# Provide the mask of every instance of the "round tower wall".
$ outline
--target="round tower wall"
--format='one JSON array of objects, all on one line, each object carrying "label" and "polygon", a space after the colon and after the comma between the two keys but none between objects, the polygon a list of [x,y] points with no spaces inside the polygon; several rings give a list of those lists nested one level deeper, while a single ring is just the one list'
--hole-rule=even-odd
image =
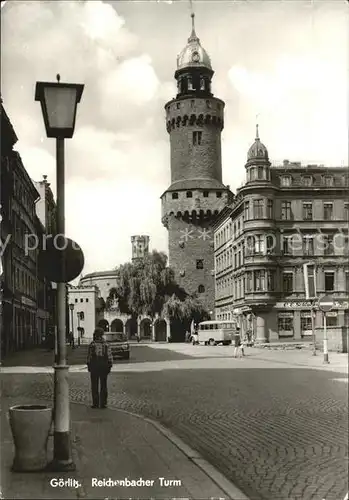
[{"label": "round tower wall", "polygon": [[[222,182],[221,141],[221,134],[224,124],[224,102],[214,97],[200,98],[195,97],[174,100],[166,105],[166,126],[170,135],[171,153],[171,181],[175,182],[179,180],[198,178],[211,178]],[[193,132],[201,132],[200,144],[194,144]]]},{"label": "round tower wall", "polygon": [[[171,215],[168,221],[169,247],[169,264],[175,271],[175,278],[178,283],[187,293],[192,294],[196,293],[207,309],[208,312],[214,309],[214,256],[213,239],[212,220],[208,220],[197,225]],[[197,269],[197,265],[198,261],[202,261],[203,269]],[[204,292],[200,293],[199,288],[200,285],[204,286]]]}]

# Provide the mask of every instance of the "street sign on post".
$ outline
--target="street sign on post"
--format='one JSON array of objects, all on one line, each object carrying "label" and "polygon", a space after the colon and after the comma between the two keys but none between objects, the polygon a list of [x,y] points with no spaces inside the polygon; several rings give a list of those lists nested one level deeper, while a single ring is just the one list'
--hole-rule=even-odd
[{"label": "street sign on post", "polygon": [[323,327],[324,331],[323,336],[323,343],[324,349],[323,347],[324,355],[324,363],[329,364],[328,350],[327,327],[327,322],[326,313],[330,311],[333,307],[334,306],[334,302],[332,297],[328,295],[325,295],[319,299],[318,306],[319,304],[319,309],[323,311]]}]

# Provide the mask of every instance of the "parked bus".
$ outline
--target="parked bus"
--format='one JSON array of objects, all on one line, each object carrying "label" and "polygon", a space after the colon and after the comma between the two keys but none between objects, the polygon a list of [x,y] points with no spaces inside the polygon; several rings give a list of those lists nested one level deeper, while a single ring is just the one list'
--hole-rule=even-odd
[{"label": "parked bus", "polygon": [[231,344],[234,334],[236,330],[236,325],[231,321],[203,321],[198,326],[198,343],[202,345],[216,345],[220,344],[227,345]]}]

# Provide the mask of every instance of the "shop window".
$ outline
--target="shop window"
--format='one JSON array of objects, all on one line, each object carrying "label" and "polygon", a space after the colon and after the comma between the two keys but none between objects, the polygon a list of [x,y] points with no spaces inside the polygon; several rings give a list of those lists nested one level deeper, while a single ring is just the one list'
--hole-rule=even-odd
[{"label": "shop window", "polygon": [[327,327],[337,327],[338,325],[338,316],[336,315],[330,315],[328,313],[326,319]]},{"label": "shop window", "polygon": [[278,317],[278,333],[279,337],[293,337],[294,333],[293,327],[294,323],[294,319],[292,314],[292,316],[284,316],[281,312]]}]

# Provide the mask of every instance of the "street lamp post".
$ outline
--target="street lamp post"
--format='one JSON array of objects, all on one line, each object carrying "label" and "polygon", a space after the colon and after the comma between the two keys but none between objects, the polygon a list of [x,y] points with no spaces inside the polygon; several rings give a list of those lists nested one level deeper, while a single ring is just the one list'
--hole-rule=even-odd
[{"label": "street lamp post", "polygon": [[[56,215],[57,233],[61,238],[65,238],[65,192],[64,139],[73,137],[75,126],[77,106],[81,99],[84,85],[60,83],[60,76],[57,74],[57,83],[47,82],[36,82],[35,100],[40,102],[46,131],[47,137],[56,139],[56,179],[57,189],[56,193],[57,211]],[[70,419],[68,374],[69,370],[66,357],[66,270],[64,252],[61,251],[59,264],[61,280],[57,282],[57,287],[58,361],[54,366],[55,373],[54,380],[55,387],[54,394],[54,447],[53,460],[50,466],[51,470],[59,471],[74,470],[75,466],[72,457],[70,438]]]},{"label": "street lamp post", "polygon": [[78,337],[78,345],[79,347],[81,342],[80,335],[81,335],[80,332],[80,323],[81,313],[79,312],[77,312],[78,328],[77,327]]},{"label": "street lamp post", "polygon": [[74,304],[69,304],[69,308],[71,313],[71,325],[72,343],[72,347],[74,350],[75,346],[75,342],[74,329],[74,313],[73,315],[74,309]]}]

